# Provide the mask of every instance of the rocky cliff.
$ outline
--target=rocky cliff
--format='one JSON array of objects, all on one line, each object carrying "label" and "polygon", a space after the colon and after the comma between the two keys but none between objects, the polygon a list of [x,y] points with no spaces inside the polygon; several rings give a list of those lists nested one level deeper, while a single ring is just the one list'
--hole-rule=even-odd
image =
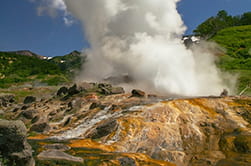
[{"label": "rocky cliff", "polygon": [[169,165],[186,166],[247,166],[251,165],[251,97],[236,96],[222,97],[213,96],[209,97],[187,98],[179,98],[175,99],[153,95],[145,95],[143,92],[139,91],[138,95],[124,94],[120,87],[115,88],[105,84],[89,84],[85,84],[62,88],[57,97],[22,105],[15,109],[16,118],[20,119],[26,123],[30,131],[29,141],[33,146],[35,150],[36,160],[40,165],[55,164],[55,161],[65,163],[69,165],[159,165],[167,166]]}]

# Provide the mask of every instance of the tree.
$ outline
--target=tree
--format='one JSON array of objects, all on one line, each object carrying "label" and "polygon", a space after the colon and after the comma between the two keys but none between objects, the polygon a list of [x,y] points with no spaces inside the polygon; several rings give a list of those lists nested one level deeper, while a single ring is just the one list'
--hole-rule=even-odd
[{"label": "tree", "polygon": [[243,13],[245,14],[241,15],[240,20],[240,24],[243,25],[251,25],[251,12],[246,12],[248,13]]},{"label": "tree", "polygon": [[208,18],[208,19],[201,24],[193,31],[195,34],[205,38],[210,38],[214,36],[217,32],[225,28],[229,27],[247,25],[251,25],[251,12],[247,12],[241,15],[234,16],[228,15],[228,13],[224,10],[222,10],[218,12],[216,16]]}]

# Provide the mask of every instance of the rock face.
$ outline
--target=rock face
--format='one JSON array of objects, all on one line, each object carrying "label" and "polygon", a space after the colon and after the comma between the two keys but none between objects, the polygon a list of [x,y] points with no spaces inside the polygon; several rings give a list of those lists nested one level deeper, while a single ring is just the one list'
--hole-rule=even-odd
[{"label": "rock face", "polygon": [[4,157],[7,162],[8,165],[29,166],[34,166],[35,164],[34,160],[32,156],[32,151],[31,146],[27,143],[26,136],[26,128],[22,122],[20,121],[14,121],[0,120],[0,154]]},{"label": "rock face", "polygon": [[[82,122],[70,123],[71,129],[62,131],[54,138],[64,139],[79,138],[79,137],[95,139],[99,139],[99,143],[108,146],[116,152],[121,152],[145,154],[158,161],[167,161],[182,166],[205,166],[226,165],[233,162],[237,165],[244,166],[250,164],[250,140],[251,132],[250,128],[251,98],[242,99],[231,97],[194,98],[188,99],[164,100],[161,102],[154,102],[150,99],[132,98],[129,96],[116,103],[114,99],[119,96],[113,98],[104,99],[104,103],[100,101],[103,106],[109,99],[113,104],[120,105],[120,109],[113,110],[109,105],[103,109],[98,109],[86,110],[84,117],[85,121]],[[128,159],[120,159],[120,163],[133,163],[133,161]],[[136,101],[143,101],[147,104],[140,105]]]},{"label": "rock face", "polygon": [[[41,132],[44,134],[30,138],[38,141],[38,154],[45,150],[41,158],[47,163],[50,159],[48,153],[55,158],[69,155],[82,158],[85,165],[119,165],[162,165],[169,166],[173,165],[182,166],[227,166],[231,165],[246,166],[250,165],[251,151],[251,97],[229,96],[224,96],[192,98],[178,98],[176,99],[154,95],[147,95],[140,90],[136,90],[131,94],[120,94],[112,95],[110,92],[113,87],[108,84],[94,84],[87,85],[83,85],[82,89],[78,84],[73,88],[80,92],[61,100],[62,96],[56,97],[44,101],[32,103],[25,111],[32,110],[38,111],[32,119],[28,118],[22,118],[28,124],[34,123],[28,130]],[[71,148],[64,153],[61,146],[53,145],[54,147],[45,149],[46,139],[53,140],[53,144],[62,143]],[[20,114],[20,108],[15,114]]]}]

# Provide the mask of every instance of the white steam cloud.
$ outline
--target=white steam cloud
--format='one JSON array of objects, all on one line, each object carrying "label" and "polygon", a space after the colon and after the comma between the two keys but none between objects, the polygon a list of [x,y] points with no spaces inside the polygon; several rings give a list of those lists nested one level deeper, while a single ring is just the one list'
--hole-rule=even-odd
[{"label": "white steam cloud", "polygon": [[91,47],[88,52],[87,64],[84,64],[84,68],[81,79],[99,81],[109,76],[118,76],[127,74],[134,79],[134,85],[138,88],[155,91],[164,94],[193,95],[218,95],[224,88],[229,89],[224,85],[220,72],[215,65],[214,56],[204,49],[200,48],[189,50],[185,47],[180,39],[186,28],[176,8],[179,0],[63,0],[68,10],[83,23],[85,34],[89,40]]}]

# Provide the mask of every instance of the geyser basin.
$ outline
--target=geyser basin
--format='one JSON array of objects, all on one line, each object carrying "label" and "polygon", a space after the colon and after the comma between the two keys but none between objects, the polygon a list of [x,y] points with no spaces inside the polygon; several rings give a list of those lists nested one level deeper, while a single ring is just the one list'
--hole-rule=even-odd
[{"label": "geyser basin", "polygon": [[142,89],[151,89],[156,92],[164,94],[168,94],[187,95],[191,96],[198,95],[218,95],[224,89],[230,89],[224,83],[220,72],[215,65],[214,55],[202,48],[196,48],[190,51],[185,47],[180,39],[186,28],[176,8],[178,0],[90,0],[64,0],[67,10],[70,12],[83,23],[84,31],[92,47],[88,51],[87,63],[78,80],[98,81],[102,80],[108,76],[119,75],[126,73],[133,78],[134,82],[133,86],[139,87]]}]

